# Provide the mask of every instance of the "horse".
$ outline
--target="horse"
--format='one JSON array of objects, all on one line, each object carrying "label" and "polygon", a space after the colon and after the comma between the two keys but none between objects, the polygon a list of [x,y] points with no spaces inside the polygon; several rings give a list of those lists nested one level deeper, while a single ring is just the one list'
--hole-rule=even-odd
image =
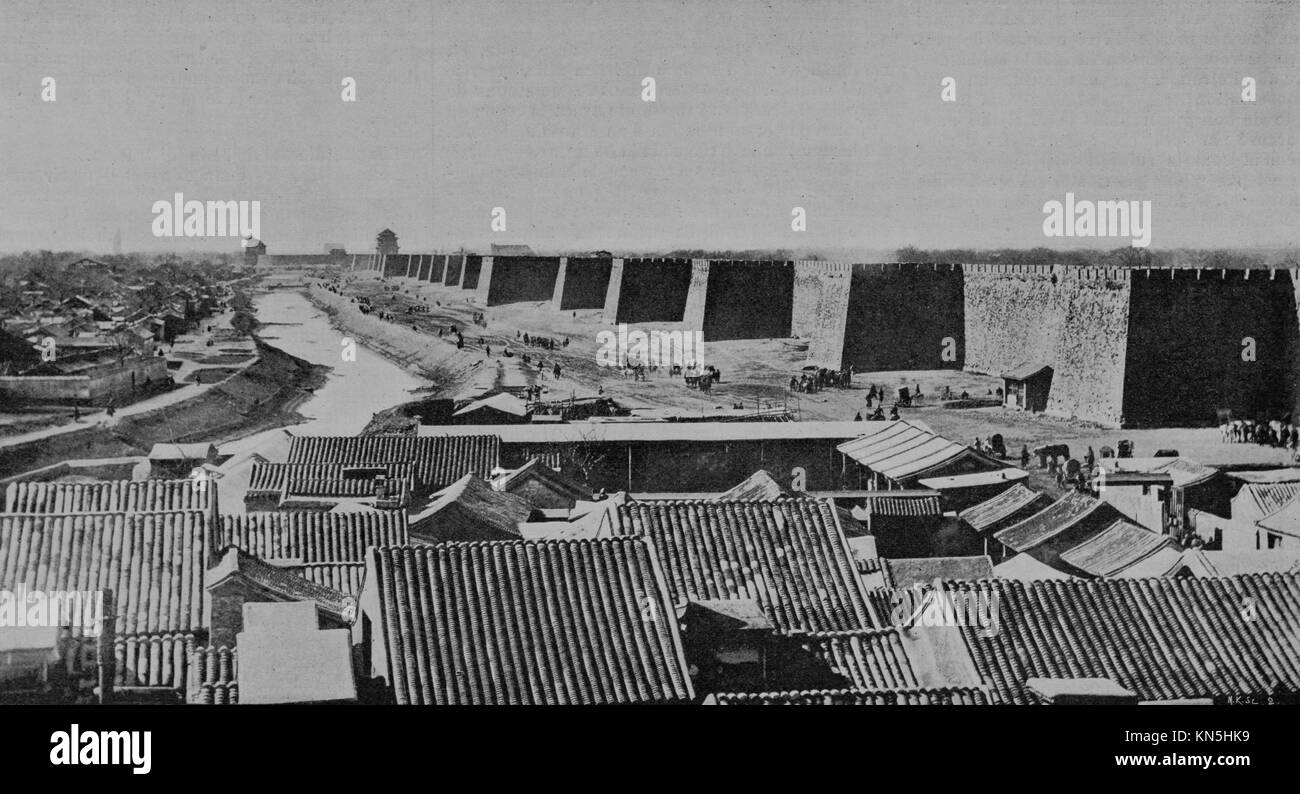
[{"label": "horse", "polygon": [[[1057,458],[1063,458],[1067,460],[1070,458],[1070,451],[1068,445],[1062,444],[1055,444],[1053,445],[1045,445],[1038,447],[1033,450],[1034,454],[1039,457],[1040,464],[1040,468],[1049,468],[1049,470],[1055,470],[1057,466]],[[1050,467],[1047,465],[1050,458]]]}]

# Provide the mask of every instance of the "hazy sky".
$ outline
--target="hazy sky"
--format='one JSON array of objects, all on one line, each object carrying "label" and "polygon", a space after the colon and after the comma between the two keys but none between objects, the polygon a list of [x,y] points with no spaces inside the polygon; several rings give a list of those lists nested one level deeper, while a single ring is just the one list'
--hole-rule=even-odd
[{"label": "hazy sky", "polygon": [[[124,250],[236,249],[237,241],[153,238],[151,204],[179,192],[198,200],[260,200],[262,235],[272,253],[318,250],[329,241],[363,251],[387,225],[410,251],[521,242],[541,249],[810,248],[1117,246],[1125,241],[1044,238],[1042,203],[1063,198],[1150,200],[1154,247],[1296,244],[1300,235],[1300,4],[1232,2],[1004,3],[749,2],[513,1],[434,2],[4,2],[0,2],[0,252],[33,248],[109,250],[119,228]],[[341,102],[341,79],[356,78],[358,102]],[[956,79],[957,102],[940,102],[942,78]],[[491,232],[491,208],[506,209],[507,232]],[[41,79],[57,79],[57,101],[41,102]],[[794,206],[807,210],[807,232],[789,228]],[[1256,78],[1257,101],[1240,101],[1244,76]],[[656,80],[657,102],[642,102],[642,78]]]}]

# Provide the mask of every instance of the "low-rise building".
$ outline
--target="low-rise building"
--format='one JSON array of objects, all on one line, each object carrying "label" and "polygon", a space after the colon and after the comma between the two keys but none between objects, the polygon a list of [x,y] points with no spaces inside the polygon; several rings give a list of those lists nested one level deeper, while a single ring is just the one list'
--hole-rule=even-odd
[{"label": "low-rise building", "polygon": [[[644,539],[631,537],[600,540],[445,543],[429,546],[385,546],[369,551],[367,578],[352,636],[361,677],[369,681],[370,698],[401,704],[456,704],[469,705],[687,703],[695,697],[673,606],[657,561]],[[492,632],[476,631],[480,614],[493,614]]]}]

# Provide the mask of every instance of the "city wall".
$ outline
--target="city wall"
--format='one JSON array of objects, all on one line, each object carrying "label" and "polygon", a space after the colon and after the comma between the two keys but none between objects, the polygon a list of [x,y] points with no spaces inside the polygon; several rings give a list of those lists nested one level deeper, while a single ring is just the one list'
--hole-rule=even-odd
[{"label": "city wall", "polygon": [[[519,301],[548,301],[559,310],[602,308],[608,322],[680,322],[703,331],[707,340],[797,337],[807,341],[807,361],[830,367],[852,365],[859,372],[958,368],[997,376],[1030,364],[1053,367],[1047,413],[1115,426],[1203,425],[1216,421],[1216,411],[1228,408],[1237,418],[1279,418],[1300,405],[1300,272],[1277,270],[1136,269],[1006,265],[793,263],[663,259],[434,256],[427,267],[405,255],[362,257],[356,261],[395,275],[407,273],[476,291],[488,306]],[[1247,339],[1254,344],[1244,359]]]},{"label": "city wall", "polygon": [[459,286],[461,283],[465,255],[447,255],[446,267],[443,276],[443,283],[447,286]]},{"label": "city wall", "polygon": [[1054,368],[1047,408],[1048,413],[1118,426],[1123,412],[1130,292],[1130,272],[1122,269],[987,265],[965,265],[964,269],[965,369],[997,376],[1027,364],[1045,364]]},{"label": "city wall", "polygon": [[[478,255],[466,255],[462,261],[461,280],[460,285],[462,289],[469,290],[477,290],[485,257]],[[490,256],[485,259],[491,260]]]},{"label": "city wall", "polygon": [[692,259],[624,259],[621,264],[613,312],[607,303],[606,316],[617,323],[680,322],[684,319],[692,272]]},{"label": "city wall", "polygon": [[387,254],[382,257],[382,272],[385,277],[394,277],[405,276],[409,268],[410,254]]},{"label": "city wall", "polygon": [[1134,271],[1133,275],[1124,386],[1123,413],[1127,423],[1134,426],[1197,426],[1217,423],[1217,410],[1230,409],[1234,418],[1279,419],[1294,409],[1297,344],[1296,300],[1294,286],[1286,271],[1210,270]]},{"label": "city wall", "polygon": [[[688,300],[687,319],[689,327],[700,328],[706,341],[776,338],[791,336],[795,267],[792,262],[703,260],[704,296],[693,299],[701,304],[699,324],[692,323],[692,300]],[[696,278],[693,273],[692,285],[693,295],[696,288]]]},{"label": "city wall", "polygon": [[492,258],[490,277],[486,277],[485,305],[490,306],[522,302],[547,302],[552,301],[560,268],[560,259],[555,257],[498,256]]},{"label": "city wall", "polygon": [[563,311],[604,308],[614,261],[608,258],[568,258],[563,260],[552,299],[556,308]]},{"label": "city wall", "polygon": [[791,334],[808,341],[807,360],[811,363],[830,368],[838,368],[842,361],[848,311],[852,265],[817,261],[800,261],[795,263],[792,299]]},{"label": "city wall", "polygon": [[861,371],[960,369],[963,365],[962,338],[964,331],[963,275],[960,265],[900,264],[852,265],[841,366]]}]

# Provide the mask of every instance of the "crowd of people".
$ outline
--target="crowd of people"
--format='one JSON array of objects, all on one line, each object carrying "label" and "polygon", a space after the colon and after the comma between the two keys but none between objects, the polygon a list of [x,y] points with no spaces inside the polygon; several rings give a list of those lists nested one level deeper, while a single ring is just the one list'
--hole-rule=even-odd
[{"label": "crowd of people", "polygon": [[712,384],[721,380],[720,371],[712,365],[707,365],[701,368],[693,361],[683,371],[684,378],[688,387],[697,388],[703,392],[711,391]]},{"label": "crowd of people", "polygon": [[1288,414],[1279,420],[1264,421],[1248,420],[1233,420],[1220,425],[1222,440],[1226,443],[1253,443],[1261,445],[1290,449],[1295,454],[1300,445],[1300,429],[1292,423],[1292,415]]},{"label": "crowd of people", "polygon": [[561,347],[568,348],[570,341],[566,336],[561,342],[549,337],[533,335],[520,331],[516,331],[516,340],[527,346],[534,346],[549,350],[555,350]]},{"label": "crowd of people", "polygon": [[805,371],[798,375],[790,378],[789,387],[791,392],[808,393],[815,393],[825,388],[834,387],[847,388],[851,387],[854,368],[851,366],[845,369],[836,370],[825,368]]}]

